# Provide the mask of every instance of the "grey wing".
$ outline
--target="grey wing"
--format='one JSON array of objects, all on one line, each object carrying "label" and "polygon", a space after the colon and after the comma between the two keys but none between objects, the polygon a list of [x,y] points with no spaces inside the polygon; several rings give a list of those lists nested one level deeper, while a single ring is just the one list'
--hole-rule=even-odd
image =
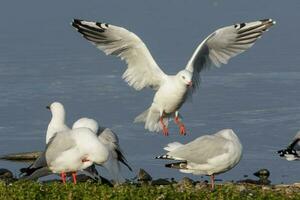
[{"label": "grey wing", "polygon": [[67,150],[75,147],[76,145],[75,140],[71,137],[69,132],[57,132],[59,133],[55,133],[55,135],[51,138],[46,147],[45,153],[45,157],[47,162],[48,163],[54,160],[59,156],[60,156],[62,152],[67,151]]},{"label": "grey wing", "polygon": [[108,55],[114,55],[126,61],[127,65],[127,69],[124,73],[122,77],[128,84],[137,90],[141,90],[145,87],[150,87],[154,89],[158,89],[166,76],[166,75],[159,67],[153,58],[148,49],[141,39],[136,35],[132,32],[129,31],[124,28],[104,23],[96,22],[92,22],[76,19],[75,18],[71,25],[78,30],[77,31],[83,35],[83,37],[90,41],[97,46],[97,48],[103,51]]},{"label": "grey wing", "polygon": [[210,159],[228,152],[227,144],[228,142],[227,140],[221,137],[216,136],[212,135],[207,135],[201,137],[174,150],[167,153],[167,155],[176,160],[180,160],[197,163],[198,164],[205,164]]},{"label": "grey wing", "polygon": [[103,127],[99,127],[97,134],[98,138],[104,140],[108,143],[111,143],[117,145],[119,144],[119,140],[118,137],[111,129]]},{"label": "grey wing", "polygon": [[100,127],[97,133],[99,139],[105,143],[109,148],[109,149],[112,153],[113,158],[124,164],[131,172],[132,170],[132,169],[129,165],[120,147],[118,136],[110,129],[108,128],[104,128]]},{"label": "grey wing", "polygon": [[202,70],[206,68],[210,68],[213,64],[218,67],[222,64],[226,64],[231,58],[245,51],[254,45],[257,39],[258,39],[262,36],[263,32],[267,31],[276,22],[271,19],[265,19],[257,21],[237,24],[221,28],[217,30],[213,33],[208,36],[197,48],[190,59],[186,67],[186,69],[193,73],[193,85],[192,92],[198,87],[200,80],[199,74]]},{"label": "grey wing", "polygon": [[294,141],[290,143],[288,147],[288,149],[292,149],[296,151],[298,153],[300,153],[300,138],[297,138],[293,140]]},{"label": "grey wing", "polygon": [[43,152],[42,153],[36,160],[32,165],[31,167],[37,168],[39,167],[43,167],[47,166],[47,164],[45,155],[45,151]]},{"label": "grey wing", "polygon": [[300,131],[298,131],[294,138],[294,139],[298,139],[299,138],[300,140]]},{"label": "grey wing", "polygon": [[293,140],[288,146],[287,149],[291,149],[295,150],[299,155],[300,153],[300,131],[298,131]]}]

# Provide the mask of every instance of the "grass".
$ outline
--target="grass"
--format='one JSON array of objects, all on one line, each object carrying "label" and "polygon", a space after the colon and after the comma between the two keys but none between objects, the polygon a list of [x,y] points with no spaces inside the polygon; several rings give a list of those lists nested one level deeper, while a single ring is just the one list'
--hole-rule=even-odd
[{"label": "grass", "polygon": [[166,199],[178,199],[182,200],[187,199],[213,199],[222,200],[239,199],[248,200],[253,199],[258,200],[262,199],[266,200],[273,199],[300,199],[299,189],[280,189],[276,188],[251,185],[243,185],[231,184],[217,185],[215,191],[210,191],[209,187],[205,186],[198,187],[190,185],[184,186],[185,185],[149,186],[123,185],[115,187],[111,187],[88,182],[75,185],[71,183],[64,185],[60,183],[50,183],[22,182],[18,181],[13,183],[7,184],[3,182],[0,182],[0,199],[50,199],[112,199],[125,200],[138,199],[149,200],[155,199],[159,200]]}]

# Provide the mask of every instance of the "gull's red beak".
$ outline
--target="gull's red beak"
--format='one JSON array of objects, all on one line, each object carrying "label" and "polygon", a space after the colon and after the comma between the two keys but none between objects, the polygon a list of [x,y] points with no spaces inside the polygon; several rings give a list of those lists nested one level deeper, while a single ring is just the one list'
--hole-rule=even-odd
[{"label": "gull's red beak", "polygon": [[190,82],[188,82],[187,86],[190,87],[193,85],[191,80]]}]

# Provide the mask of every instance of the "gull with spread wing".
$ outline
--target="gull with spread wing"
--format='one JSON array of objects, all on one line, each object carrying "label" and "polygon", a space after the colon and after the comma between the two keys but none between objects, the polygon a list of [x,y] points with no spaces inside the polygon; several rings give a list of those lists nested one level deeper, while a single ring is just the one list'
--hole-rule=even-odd
[{"label": "gull with spread wing", "polygon": [[271,19],[266,19],[245,23],[240,23],[233,25],[224,27],[217,30],[204,39],[202,43],[198,46],[184,69],[180,71],[175,75],[168,75],[164,73],[155,61],[145,44],[138,36],[124,28],[105,23],[85,21],[84,20],[74,19],[72,24],[83,37],[92,42],[98,48],[108,55],[114,55],[126,61],[127,68],[122,77],[126,82],[136,90],[140,90],[146,87],[150,87],[156,91],[152,104],[148,109],[135,118],[134,122],[140,122],[145,123],[145,129],[158,132],[162,130],[164,135],[168,135],[168,120],[173,117],[180,130],[180,134],[185,135],[186,131],[184,124],[180,121],[179,110],[189,95],[199,86],[200,80],[199,75],[201,71],[214,65],[218,67],[222,64],[226,64],[231,58],[243,52],[251,47],[262,35],[266,31],[276,22]]}]

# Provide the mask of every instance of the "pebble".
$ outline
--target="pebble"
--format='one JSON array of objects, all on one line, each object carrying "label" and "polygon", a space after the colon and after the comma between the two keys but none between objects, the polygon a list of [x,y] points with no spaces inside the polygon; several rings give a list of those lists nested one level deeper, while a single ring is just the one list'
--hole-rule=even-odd
[{"label": "pebble", "polygon": [[151,183],[151,185],[169,185],[172,183],[166,179],[159,178],[161,179],[153,180]]},{"label": "pebble", "polygon": [[246,191],[246,187],[243,185],[237,185],[237,188],[239,192],[243,192]]},{"label": "pebble", "polygon": [[300,188],[300,183],[294,183],[293,186]]},{"label": "pebble", "polygon": [[189,185],[193,185],[194,183],[195,182],[191,179],[187,177],[183,177],[185,178],[181,178],[183,179],[179,181],[178,184],[179,185],[185,185],[185,186]]},{"label": "pebble", "polygon": [[149,173],[148,173],[143,169],[142,168],[139,170],[138,177],[138,181],[144,182],[148,182],[152,180],[152,178]]},{"label": "pebble", "polygon": [[0,179],[8,179],[13,178],[13,173],[7,169],[4,168],[0,168]]}]

